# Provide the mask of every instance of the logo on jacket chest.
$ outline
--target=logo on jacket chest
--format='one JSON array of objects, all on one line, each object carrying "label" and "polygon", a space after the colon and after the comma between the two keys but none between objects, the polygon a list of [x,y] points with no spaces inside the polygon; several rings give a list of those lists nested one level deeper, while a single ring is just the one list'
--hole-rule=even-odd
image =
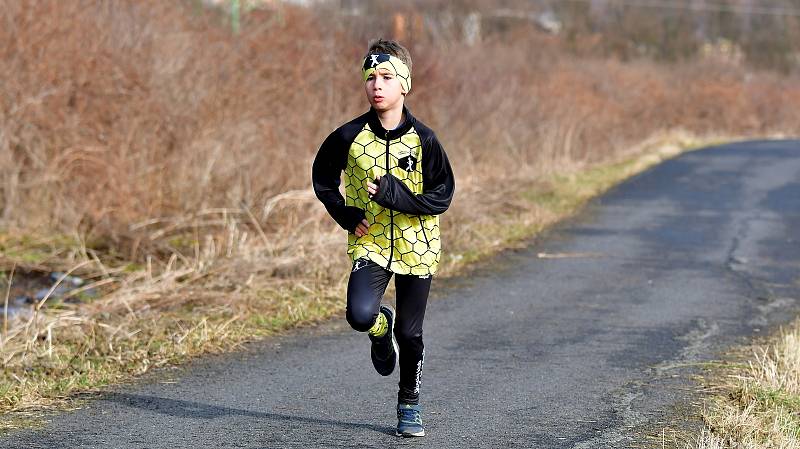
[{"label": "logo on jacket chest", "polygon": [[408,172],[411,172],[415,170],[417,162],[417,159],[413,156],[409,155],[398,159],[398,166]]},{"label": "logo on jacket chest", "polygon": [[408,172],[412,172],[416,169],[417,159],[410,150],[401,150],[398,155],[398,167],[402,168]]}]

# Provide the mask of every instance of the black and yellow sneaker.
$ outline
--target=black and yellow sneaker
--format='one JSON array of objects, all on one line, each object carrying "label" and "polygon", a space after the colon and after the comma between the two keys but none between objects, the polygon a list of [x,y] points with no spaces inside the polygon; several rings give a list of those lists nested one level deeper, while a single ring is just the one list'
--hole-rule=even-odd
[{"label": "black and yellow sneaker", "polygon": [[378,319],[369,333],[369,337],[371,341],[371,356],[372,362],[377,372],[383,376],[388,376],[393,372],[398,362],[398,349],[394,334],[395,313],[391,306],[385,304],[380,306]]}]

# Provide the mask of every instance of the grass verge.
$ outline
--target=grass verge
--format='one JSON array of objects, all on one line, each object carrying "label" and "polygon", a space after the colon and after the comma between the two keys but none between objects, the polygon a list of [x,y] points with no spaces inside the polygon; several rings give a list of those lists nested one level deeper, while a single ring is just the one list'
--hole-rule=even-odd
[{"label": "grass verge", "polygon": [[[203,257],[200,249],[188,267],[172,258],[158,274],[148,266],[119,265],[124,277],[111,278],[123,284],[109,297],[81,305],[53,303],[46,308],[32,307],[31,314],[3,331],[0,349],[4,368],[0,377],[0,431],[36,424],[39,411],[71,407],[78,394],[132,379],[154,367],[181,363],[200,354],[234,350],[240,344],[300,326],[312,324],[342,313],[347,270],[324,270],[326,275],[293,272],[291,260],[265,274],[250,265],[235,265],[241,260],[247,260],[247,254],[227,259],[227,271]],[[628,152],[631,156],[610,164],[581,168],[516,184],[502,192],[506,204],[490,222],[460,222],[453,252],[444,252],[439,276],[454,276],[474,262],[516,245],[554,223],[577,212],[585,202],[623,180],[677,154],[722,141],[718,138],[698,138],[679,131],[655,136]],[[55,253],[67,258],[82,254],[86,259],[97,260],[85,243],[67,243],[63,238],[48,242],[5,238],[1,241],[16,252],[6,251],[6,260],[17,253],[14,263],[44,264]],[[231,241],[242,240],[231,230]],[[335,244],[344,246],[338,237]]]},{"label": "grass verge", "polygon": [[695,449],[791,449],[800,448],[800,320],[796,320],[773,335],[746,348],[741,348],[732,356],[733,360],[712,370],[706,381],[708,391],[712,392],[712,396],[707,402],[702,415],[705,427],[692,443],[685,447]]}]

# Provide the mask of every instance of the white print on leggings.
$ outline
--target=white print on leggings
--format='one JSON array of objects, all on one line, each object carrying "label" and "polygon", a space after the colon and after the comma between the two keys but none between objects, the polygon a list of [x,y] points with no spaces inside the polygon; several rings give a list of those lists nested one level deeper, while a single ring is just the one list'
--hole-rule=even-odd
[{"label": "white print on leggings", "polygon": [[352,272],[355,272],[367,265],[367,261],[363,259],[360,259],[356,260],[352,270]]},{"label": "white print on leggings", "polygon": [[417,365],[416,374],[414,393],[418,395],[420,387],[421,381],[421,376],[423,368],[425,352],[423,348],[422,357],[420,360]]}]

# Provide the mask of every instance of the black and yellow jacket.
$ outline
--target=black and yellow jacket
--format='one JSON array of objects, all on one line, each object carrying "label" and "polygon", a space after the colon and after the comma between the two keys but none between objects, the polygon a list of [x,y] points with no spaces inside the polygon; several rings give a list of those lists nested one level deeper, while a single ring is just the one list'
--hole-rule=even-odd
[{"label": "black and yellow jacket", "polygon": [[[433,131],[418,120],[404,107],[404,122],[394,130],[384,130],[377,114],[373,109],[338,128],[324,140],[313,163],[312,180],[316,195],[336,222],[348,232],[348,253],[353,261],[365,257],[397,274],[430,275],[435,274],[440,258],[441,245],[439,217],[449,207],[455,188],[454,176],[445,152]],[[359,238],[354,233],[356,227],[365,217],[369,223],[369,233]],[[381,177],[377,194],[370,198],[366,185],[368,180],[373,182],[377,176]],[[339,193],[340,178],[344,170],[345,198]]]}]

